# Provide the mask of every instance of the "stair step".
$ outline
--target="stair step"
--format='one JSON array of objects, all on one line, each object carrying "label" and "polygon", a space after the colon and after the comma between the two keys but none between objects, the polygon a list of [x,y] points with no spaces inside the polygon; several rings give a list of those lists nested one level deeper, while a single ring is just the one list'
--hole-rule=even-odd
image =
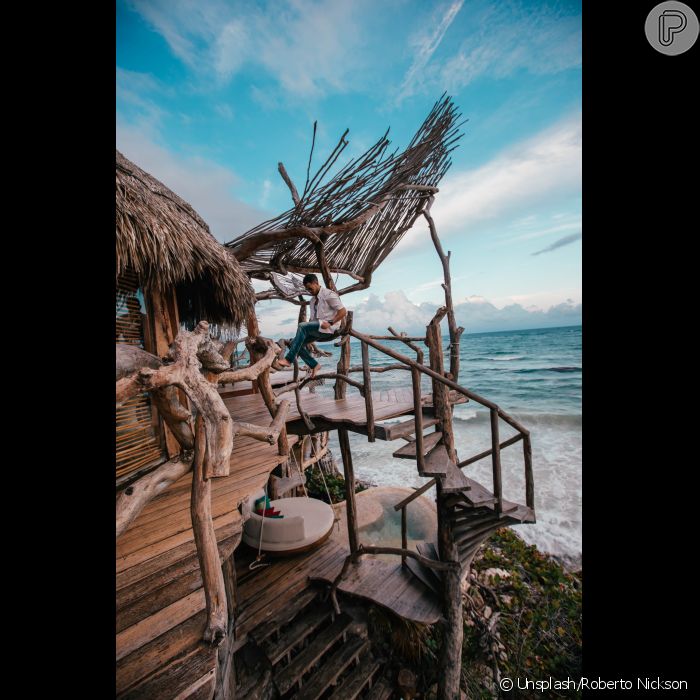
[{"label": "stair step", "polygon": [[[432,542],[419,542],[416,547],[419,554],[425,557],[436,561],[440,560],[437,549]],[[442,588],[442,575],[440,571],[425,566],[422,571],[427,571],[434,581],[440,591]]]},{"label": "stair step", "polygon": [[297,616],[289,628],[282,633],[278,641],[274,642],[269,641],[260,646],[274,667],[290,650],[301,642],[327,619],[331,613],[330,606],[322,604],[309,612]]},{"label": "stair step", "polygon": [[360,658],[359,663],[347,677],[336,688],[328,700],[354,700],[370,680],[380,666],[378,661],[368,656]]},{"label": "stair step", "polygon": [[469,529],[465,530],[463,534],[455,537],[455,541],[458,547],[463,546],[470,541],[481,538],[491,532],[503,526],[503,523],[494,515],[491,521]]},{"label": "stair step", "polygon": [[[522,523],[535,523],[536,519],[534,511],[526,505],[518,504],[510,504],[506,501],[503,502],[504,508],[503,514],[510,518],[512,518]],[[508,507],[506,510],[506,506],[514,505],[514,507]]]},{"label": "stair step", "polygon": [[330,658],[323,660],[321,667],[315,670],[308,683],[304,684],[301,689],[295,696],[295,700],[317,700],[325,690],[331,686],[351,663],[355,659],[369,646],[369,641],[350,634],[346,643],[341,646]]},{"label": "stair step", "polygon": [[[436,431],[423,436],[423,453],[426,457],[432,449],[438,444],[442,436],[441,432]],[[416,459],[417,454],[415,441],[413,441],[395,451],[392,457],[410,459]]]},{"label": "stair step", "polygon": [[260,645],[274,633],[282,627],[288,624],[312,601],[317,598],[318,592],[312,588],[307,588],[289,601],[287,605],[282,609],[276,617],[266,620],[264,625],[259,626],[249,632],[248,636]]},{"label": "stair step", "polygon": [[[471,532],[476,528],[482,525],[496,521],[495,515],[492,513],[488,516],[484,516],[468,521],[461,523],[457,526],[453,527],[453,532],[456,540],[457,539]],[[499,526],[503,524],[499,521]]]},{"label": "stair step", "polygon": [[[476,552],[476,551],[482,543],[480,540],[479,542],[475,542],[467,548],[463,550],[460,550],[459,558],[463,566],[469,561],[470,561]],[[463,574],[467,569],[467,567],[464,567]]]},{"label": "stair step", "polygon": [[321,657],[346,631],[353,621],[346,613],[341,613],[331,625],[323,630],[307,647],[295,657],[289,665],[275,674],[275,683],[281,695],[286,694]]},{"label": "stair step", "polygon": [[444,444],[440,444],[430,452],[425,459],[423,472],[419,471],[420,476],[441,477],[445,477],[449,472],[450,459]]},{"label": "stair step", "polygon": [[[375,426],[375,434],[378,438],[390,441],[416,434],[415,433],[415,420],[413,416],[409,420],[399,423],[382,426]],[[422,423],[424,429],[435,425],[439,422],[437,418],[427,415],[424,410]],[[380,434],[379,428],[382,429]]]},{"label": "stair step", "polygon": [[449,493],[460,492],[466,490],[470,490],[471,486],[467,478],[463,473],[460,468],[457,467],[455,463],[449,460],[447,464],[447,474],[444,476],[438,476],[439,481],[440,481],[443,493]]},{"label": "stair step", "polygon": [[406,560],[406,565],[410,572],[420,581],[439,596],[442,595],[441,586],[438,580],[433,574],[433,570],[429,567],[425,566],[417,560],[407,557]]},{"label": "stair step", "polygon": [[287,478],[283,478],[272,475],[270,476],[271,492],[272,496],[271,500],[275,500],[282,497],[286,493],[293,489],[306,483],[306,477],[301,474],[295,474],[292,476]]},{"label": "stair step", "polygon": [[387,700],[391,697],[393,690],[384,679],[380,679],[372,688],[364,700]]},{"label": "stair step", "polygon": [[460,500],[464,501],[471,506],[476,506],[491,505],[495,503],[497,499],[490,491],[477,482],[465,476],[470,489],[459,492],[458,497],[452,496],[447,502],[447,506],[454,506],[458,505]]}]

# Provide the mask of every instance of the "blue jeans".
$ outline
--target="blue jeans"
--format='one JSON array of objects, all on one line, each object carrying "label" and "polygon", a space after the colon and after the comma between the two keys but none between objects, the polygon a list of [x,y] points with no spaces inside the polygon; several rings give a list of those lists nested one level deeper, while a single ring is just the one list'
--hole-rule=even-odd
[{"label": "blue jeans", "polygon": [[314,341],[328,339],[330,334],[319,332],[319,321],[312,321],[299,324],[297,332],[291,344],[285,357],[292,364],[298,354],[309,367],[313,368],[317,366],[318,362],[313,358],[305,347],[307,343]]}]

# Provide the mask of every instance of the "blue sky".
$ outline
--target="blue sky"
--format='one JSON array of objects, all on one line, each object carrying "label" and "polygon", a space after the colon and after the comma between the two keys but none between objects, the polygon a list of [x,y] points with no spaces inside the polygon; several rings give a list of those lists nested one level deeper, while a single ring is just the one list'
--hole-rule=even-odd
[{"label": "blue sky", "polygon": [[[392,147],[404,148],[440,95],[447,90],[467,120],[460,146],[453,154],[453,166],[443,180],[432,211],[444,248],[452,250],[453,295],[458,306],[458,320],[470,331],[576,324],[581,317],[581,2],[524,2],[392,0],[290,0],[284,1],[117,1],[116,71],[118,149],[191,203],[207,222],[218,240],[225,242],[291,205],[290,195],[276,168],[281,160],[295,182],[303,187],[314,120],[318,121],[315,163],[323,161],[345,129],[350,128],[347,160],[367,149],[390,127]],[[414,333],[442,299],[442,272],[425,224],[420,220],[374,274],[371,289],[343,297],[347,306],[363,314],[362,328],[382,331],[387,306],[402,320],[394,324]],[[263,332],[273,335],[292,330],[297,309],[281,301],[258,304]]]}]

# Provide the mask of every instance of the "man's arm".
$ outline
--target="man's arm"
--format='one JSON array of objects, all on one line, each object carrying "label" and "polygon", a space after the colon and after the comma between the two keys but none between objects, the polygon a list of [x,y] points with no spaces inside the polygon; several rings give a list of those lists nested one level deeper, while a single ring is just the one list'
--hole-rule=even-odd
[{"label": "man's arm", "polygon": [[321,321],[320,327],[326,329],[343,319],[346,315],[347,311],[339,297],[336,293],[334,293],[328,297],[328,305],[336,312],[330,321]]}]

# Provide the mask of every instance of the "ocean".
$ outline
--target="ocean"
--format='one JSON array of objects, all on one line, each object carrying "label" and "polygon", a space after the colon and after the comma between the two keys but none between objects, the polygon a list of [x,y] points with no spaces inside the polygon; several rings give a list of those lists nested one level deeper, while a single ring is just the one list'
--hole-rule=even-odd
[{"label": "ocean", "polygon": [[[582,326],[556,328],[465,334],[461,338],[459,383],[496,404],[530,430],[531,435],[537,523],[514,526],[525,541],[554,556],[572,569],[581,566],[582,449],[581,372]],[[392,458],[392,454],[404,441],[368,443],[366,437],[350,432],[350,440],[356,477],[381,486],[420,486],[428,480],[417,475],[415,461]],[[471,402],[455,406],[455,442],[460,460],[490,448],[489,410]],[[525,504],[525,490],[522,442],[501,451],[503,495],[509,500]],[[372,374],[372,390],[410,385],[410,373],[403,371]],[[465,474],[492,489],[491,461],[488,457],[464,469]],[[324,369],[336,368],[338,349],[332,345],[322,344],[321,348],[334,351],[334,358],[319,358]],[[392,359],[370,348],[370,363],[375,366],[395,363]],[[514,430],[501,420],[499,426],[501,442],[515,434]],[[336,432],[331,432],[331,446],[338,465],[342,469]],[[360,343],[352,343],[351,364],[361,364]],[[402,343],[382,341],[410,357],[416,356]],[[423,392],[430,392],[430,380],[424,377]],[[323,386],[316,390],[327,394],[331,387]],[[447,349],[449,337],[445,336],[443,346]],[[445,351],[446,367],[450,359]],[[361,374],[354,375],[361,381]]]}]

